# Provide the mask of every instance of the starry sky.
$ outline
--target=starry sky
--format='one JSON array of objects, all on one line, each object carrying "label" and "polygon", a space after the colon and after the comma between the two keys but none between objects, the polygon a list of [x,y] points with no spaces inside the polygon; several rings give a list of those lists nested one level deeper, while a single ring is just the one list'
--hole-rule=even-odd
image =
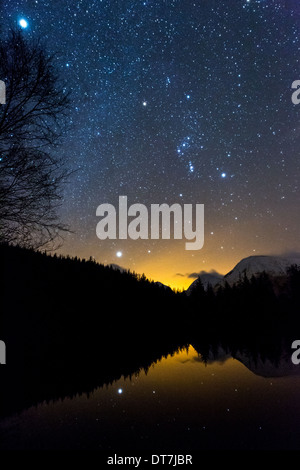
[{"label": "starry sky", "polygon": [[[187,287],[193,280],[193,273],[215,270],[225,275],[243,257],[262,254],[283,254],[299,250],[299,184],[300,108],[291,101],[293,81],[300,79],[300,6],[297,0],[113,0],[44,0],[3,0],[1,12],[2,30],[19,25],[27,37],[42,37],[49,53],[53,54],[56,68],[72,93],[70,120],[71,127],[60,148],[68,167],[77,170],[65,188],[61,217],[74,230],[65,239],[61,252],[86,258],[91,256],[101,263],[115,263],[177,288]],[[185,240],[99,240],[96,235],[96,207],[106,202],[118,206],[118,198],[121,194],[128,196],[128,204],[205,204],[205,240],[203,250],[185,251]]]}]

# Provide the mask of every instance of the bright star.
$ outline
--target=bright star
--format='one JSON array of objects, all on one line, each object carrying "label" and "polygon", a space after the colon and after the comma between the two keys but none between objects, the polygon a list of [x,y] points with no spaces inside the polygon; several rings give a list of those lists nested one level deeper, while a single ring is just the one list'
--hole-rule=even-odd
[{"label": "bright star", "polygon": [[143,106],[147,106],[147,102],[145,100],[143,103]]},{"label": "bright star", "polygon": [[123,393],[123,389],[121,388],[118,389],[118,394],[122,394]]},{"label": "bright star", "polygon": [[19,20],[19,25],[24,29],[26,29],[28,26],[28,22],[23,18]]},{"label": "bright star", "polygon": [[222,173],[221,176],[222,178],[226,178],[226,173]]},{"label": "bright star", "polygon": [[116,255],[118,258],[122,257],[123,253],[120,251],[119,250],[116,254]]}]

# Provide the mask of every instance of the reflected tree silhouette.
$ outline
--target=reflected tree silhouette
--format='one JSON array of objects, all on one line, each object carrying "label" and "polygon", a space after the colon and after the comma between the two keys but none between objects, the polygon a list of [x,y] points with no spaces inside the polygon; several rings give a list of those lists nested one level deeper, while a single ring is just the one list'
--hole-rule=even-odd
[{"label": "reflected tree silhouette", "polygon": [[191,298],[180,292],[176,293],[129,271],[120,271],[93,261],[47,254],[2,243],[0,247],[1,284],[0,315],[1,338],[5,343],[9,356],[9,366],[1,367],[0,414],[8,414],[44,400],[51,400],[94,390],[123,376],[130,377],[142,370],[147,371],[153,363],[191,344],[201,356],[205,363],[217,358],[220,350],[234,357],[244,357],[257,364],[268,363],[279,366],[282,357],[290,352],[290,347],[300,326],[299,310],[300,272],[297,266],[292,267],[280,282],[270,278],[264,273],[258,277],[249,279],[244,278],[235,286],[226,285],[215,291],[211,288],[205,290],[202,285]]}]

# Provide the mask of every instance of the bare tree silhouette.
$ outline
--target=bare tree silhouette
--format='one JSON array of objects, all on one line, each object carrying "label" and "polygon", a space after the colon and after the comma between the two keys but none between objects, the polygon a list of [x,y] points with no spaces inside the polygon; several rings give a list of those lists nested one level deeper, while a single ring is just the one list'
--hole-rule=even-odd
[{"label": "bare tree silhouette", "polygon": [[65,168],[62,156],[53,151],[66,129],[69,104],[69,94],[59,79],[53,64],[53,57],[47,55],[42,44],[39,40],[25,39],[21,31],[13,30],[7,38],[0,42],[0,76],[6,85],[6,104],[0,105],[0,240],[33,248],[39,248],[43,246],[53,247],[67,227],[59,222],[57,210],[60,205],[62,185],[70,174]]}]

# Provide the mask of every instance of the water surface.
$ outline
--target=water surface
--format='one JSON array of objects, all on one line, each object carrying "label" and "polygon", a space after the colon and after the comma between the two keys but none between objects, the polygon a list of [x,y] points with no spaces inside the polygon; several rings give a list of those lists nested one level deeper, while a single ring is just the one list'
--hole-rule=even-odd
[{"label": "water surface", "polygon": [[187,350],[183,350],[152,365],[147,372],[143,370],[130,378],[124,378],[86,394],[32,407],[18,414],[4,419],[0,422],[1,448],[64,449],[94,449],[112,451],[131,449],[152,450],[164,452],[175,450],[188,451],[207,449],[300,449],[300,377],[297,369],[286,356],[276,367],[259,359],[256,363],[241,355],[237,360],[220,350],[206,363],[191,345]]}]

